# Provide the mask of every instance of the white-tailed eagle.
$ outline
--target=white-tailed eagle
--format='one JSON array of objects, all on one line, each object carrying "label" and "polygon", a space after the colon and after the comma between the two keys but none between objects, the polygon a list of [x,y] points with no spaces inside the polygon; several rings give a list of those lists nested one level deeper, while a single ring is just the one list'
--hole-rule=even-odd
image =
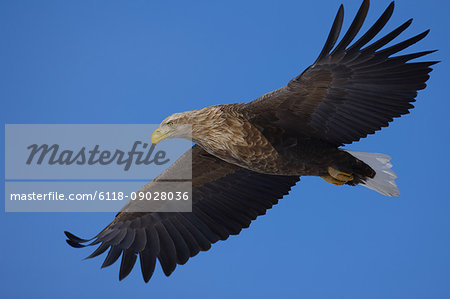
[{"label": "white-tailed eagle", "polygon": [[434,51],[428,51],[392,56],[425,38],[429,30],[405,40],[385,47],[411,25],[411,19],[384,36],[373,41],[392,15],[394,7],[393,1],[374,24],[359,39],[355,40],[368,12],[369,1],[365,0],[345,35],[338,41],[343,21],[344,10],[341,4],[325,44],[316,61],[301,74],[286,85],[251,102],[212,106],[198,110],[173,114],[163,121],[151,137],[153,144],[167,138],[187,138],[187,132],[178,130],[176,124],[188,124],[192,126],[192,139],[197,145],[153,181],[144,186],[140,191],[151,191],[156,181],[167,179],[169,173],[181,168],[187,156],[192,155],[192,212],[119,212],[114,220],[90,242],[66,232],[68,243],[75,247],[99,245],[89,257],[95,257],[109,250],[102,267],[110,266],[122,255],[119,278],[122,279],[128,275],[139,257],[143,277],[146,282],[151,278],[158,259],[167,277],[175,270],[177,264],[181,265],[200,252],[209,250],[212,244],[236,234],[278,202],[299,180],[300,176],[318,176],[335,185],[363,185],[388,196],[397,196],[399,192],[394,180],[396,176],[390,169],[389,157],[385,155],[347,151],[339,148],[345,144],[349,144],[385,127],[396,117],[409,113],[418,91],[425,88],[432,66],[437,61],[409,62]]}]

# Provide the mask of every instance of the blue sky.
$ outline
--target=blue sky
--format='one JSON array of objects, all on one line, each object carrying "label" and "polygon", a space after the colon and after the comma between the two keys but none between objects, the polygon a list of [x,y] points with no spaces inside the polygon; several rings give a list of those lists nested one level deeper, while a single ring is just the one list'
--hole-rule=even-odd
[{"label": "blue sky", "polygon": [[[392,156],[401,194],[398,199],[389,199],[362,187],[335,187],[317,178],[304,178],[285,199],[240,234],[217,244],[208,252],[199,254],[166,278],[159,267],[149,284],[143,283],[138,265],[122,283],[118,281],[118,264],[100,271],[101,259],[82,261],[91,251],[70,249],[64,241],[63,229],[85,236],[93,236],[113,219],[114,213],[0,213],[0,293],[5,298],[99,297],[120,298],[135,296],[174,298],[207,296],[216,298],[245,297],[269,298],[282,295],[305,298],[450,298],[450,259],[449,132],[448,117],[449,29],[448,6],[444,1],[399,1],[385,32],[413,16],[415,22],[401,37],[409,37],[430,28],[431,35],[410,50],[440,49],[430,59],[444,61],[435,67],[426,90],[420,92],[415,109],[382,131],[349,147],[356,150],[387,153]],[[2,123],[158,123],[169,114],[216,104],[251,100],[286,83],[315,60],[324,42],[340,1],[258,1],[0,1],[0,91]],[[364,28],[375,21],[389,2],[382,0],[373,2]],[[345,27],[349,24],[361,2],[345,0]],[[0,149],[4,151],[4,129]]]}]

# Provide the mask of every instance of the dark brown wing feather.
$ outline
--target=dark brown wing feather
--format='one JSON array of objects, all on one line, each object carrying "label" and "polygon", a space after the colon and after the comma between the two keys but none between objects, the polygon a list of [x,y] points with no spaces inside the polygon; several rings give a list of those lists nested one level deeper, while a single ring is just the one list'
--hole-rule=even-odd
[{"label": "dark brown wing feather", "polygon": [[[192,148],[193,205],[191,213],[163,213],[159,212],[147,213],[118,213],[114,221],[110,224],[92,240],[87,240],[79,238],[66,231],[67,241],[72,247],[84,247],[83,243],[93,241],[87,245],[100,245],[88,258],[97,256],[109,250],[102,267],[112,265],[122,254],[119,279],[125,278],[130,272],[139,256],[142,273],[145,282],[149,281],[154,271],[157,259],[159,260],[163,270],[167,276],[173,272],[177,264],[181,265],[200,252],[208,250],[212,244],[220,240],[225,240],[231,235],[236,235],[244,228],[248,227],[257,216],[262,215],[282,198],[300,178],[295,176],[279,176],[256,173],[225,162],[207,153],[198,146]],[[180,166],[190,153],[183,156],[155,180],[163,180],[171,176],[170,171],[181,171]],[[141,188],[141,191],[152,191],[153,181]]]},{"label": "dark brown wing feather", "polygon": [[365,0],[362,5],[349,29],[337,46],[332,50],[338,39],[343,20],[343,6],[340,7],[327,40],[316,62],[307,69],[299,76],[290,81],[286,86],[263,96],[250,103],[242,105],[242,109],[253,123],[260,127],[278,126],[305,135],[320,138],[336,145],[348,144],[363,138],[388,125],[394,118],[409,113],[418,91],[425,88],[432,66],[437,61],[411,63],[410,60],[429,54],[435,51],[427,51],[394,57],[390,56],[418,42],[427,35],[428,30],[416,36],[382,50],[378,50],[393,40],[411,24],[410,20],[372,44],[367,45],[380,31],[391,17],[394,7],[393,1],[372,27],[357,41],[350,45],[362,26],[369,7],[369,1]]}]

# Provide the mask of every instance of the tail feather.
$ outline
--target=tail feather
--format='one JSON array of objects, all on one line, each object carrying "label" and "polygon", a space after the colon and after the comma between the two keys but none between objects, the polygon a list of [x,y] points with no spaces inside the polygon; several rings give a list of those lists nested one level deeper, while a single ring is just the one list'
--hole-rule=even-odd
[{"label": "tail feather", "polygon": [[369,165],[372,169],[376,171],[376,174],[374,178],[368,178],[363,182],[359,184],[366,187],[386,196],[398,196],[400,192],[395,181],[397,175],[393,172],[392,168],[392,164],[390,163],[391,157],[387,155],[378,153],[372,153],[353,151],[345,150],[349,153],[355,157]]}]

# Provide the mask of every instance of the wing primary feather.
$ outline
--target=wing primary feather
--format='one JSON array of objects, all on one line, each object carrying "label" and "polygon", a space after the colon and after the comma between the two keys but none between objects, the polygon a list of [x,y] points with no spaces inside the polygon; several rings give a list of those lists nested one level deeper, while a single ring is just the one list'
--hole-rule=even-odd
[{"label": "wing primary feather", "polygon": [[394,7],[394,2],[391,2],[390,4],[379,18],[369,30],[359,39],[351,46],[349,47],[347,51],[348,53],[354,51],[354,50],[358,50],[373,39],[381,30],[386,24],[389,20],[393,13]]},{"label": "wing primary feather", "polygon": [[427,36],[430,31],[431,30],[427,30],[415,36],[397,44],[387,48],[378,52],[377,51],[377,55],[381,55],[387,57],[400,51],[405,49],[421,40]]},{"label": "wing primary feather", "polygon": [[66,240],[67,244],[68,244],[72,247],[77,248],[82,248],[87,246],[85,245],[84,245],[69,239]]},{"label": "wing primary feather", "polygon": [[108,243],[104,242],[103,242],[93,253],[84,259],[89,259],[97,256],[105,252],[110,246]]},{"label": "wing primary feather", "polygon": [[67,231],[64,231],[64,233],[68,239],[72,241],[72,242],[79,243],[85,243],[89,241],[93,240],[93,238],[89,239],[83,239]]},{"label": "wing primary feather", "polygon": [[157,254],[160,252],[160,240],[158,236],[158,234],[155,228],[153,227],[149,227],[146,229],[147,235],[147,248],[150,247],[152,248],[156,255]]},{"label": "wing primary feather", "polygon": [[121,231],[121,229],[117,226],[113,226],[112,228],[106,229],[97,235],[97,239],[101,239],[103,241],[107,242],[111,240],[117,236]]},{"label": "wing primary feather", "polygon": [[145,250],[139,253],[140,259],[141,270],[143,278],[146,283],[150,280],[154,272],[154,271],[156,264],[156,253],[155,253],[153,248],[148,246]]},{"label": "wing primary feather", "polygon": [[364,52],[374,52],[380,48],[387,44],[394,39],[399,35],[411,25],[413,19],[410,19],[395,29],[385,36],[381,38],[377,41],[363,49],[361,50]]},{"label": "wing primary feather", "polygon": [[118,245],[123,249],[128,249],[133,243],[136,235],[136,231],[134,229],[128,228],[125,236],[120,242]]},{"label": "wing primary feather", "polygon": [[131,250],[132,248],[135,252],[139,252],[145,249],[147,242],[147,235],[144,228],[137,228],[135,231],[135,236],[133,244],[130,247]]},{"label": "wing primary feather", "polygon": [[137,258],[137,254],[134,252],[130,250],[125,250],[123,253],[121,263],[119,274],[119,281],[123,280],[126,276],[128,276],[134,266],[135,263]]},{"label": "wing primary feather", "polygon": [[[431,51],[427,51],[414,53],[410,54],[391,57],[388,59],[385,57],[378,59],[380,63],[375,63],[367,65],[362,64],[354,66],[353,69],[359,73],[357,74],[362,74],[379,72],[396,71],[411,71],[409,68],[417,63],[405,63],[415,59],[436,52],[436,50]],[[370,61],[374,63],[374,58]]]},{"label": "wing primary feather", "polygon": [[158,234],[160,242],[160,250],[158,256],[161,266],[165,275],[168,276],[174,271],[176,267],[177,257],[176,249],[172,239],[166,229],[162,223],[158,223],[154,226]]},{"label": "wing primary feather", "polygon": [[141,271],[143,278],[146,283],[150,280],[154,272],[156,264],[157,255],[160,250],[160,245],[158,235],[156,229],[152,226],[150,226],[145,229],[147,236],[147,241],[145,249],[139,253],[140,261]]},{"label": "wing primary feather", "polygon": [[105,241],[110,242],[111,245],[117,245],[125,238],[127,233],[127,229],[125,228],[119,230],[117,230],[117,233],[115,233],[113,238],[109,240],[108,241],[105,237]]},{"label": "wing primary feather", "polygon": [[362,26],[367,15],[370,4],[370,0],[365,0],[362,4],[348,30],[340,42],[331,54],[331,56],[336,55],[343,54],[346,48],[356,36]]},{"label": "wing primary feather", "polygon": [[120,247],[116,246],[111,246],[111,248],[101,267],[102,269],[111,265],[119,258],[121,253],[122,253],[122,249]]},{"label": "wing primary feather", "polygon": [[343,5],[341,5],[336,16],[329,34],[325,44],[319,55],[319,56],[314,64],[321,61],[323,58],[329,55],[329,53],[334,46],[339,36],[342,26],[344,13],[344,9]]},{"label": "wing primary feather", "polygon": [[439,50],[431,50],[429,51],[424,51],[410,54],[393,57],[395,59],[401,60],[403,62],[407,62],[414,59],[430,54],[435,52]]}]

